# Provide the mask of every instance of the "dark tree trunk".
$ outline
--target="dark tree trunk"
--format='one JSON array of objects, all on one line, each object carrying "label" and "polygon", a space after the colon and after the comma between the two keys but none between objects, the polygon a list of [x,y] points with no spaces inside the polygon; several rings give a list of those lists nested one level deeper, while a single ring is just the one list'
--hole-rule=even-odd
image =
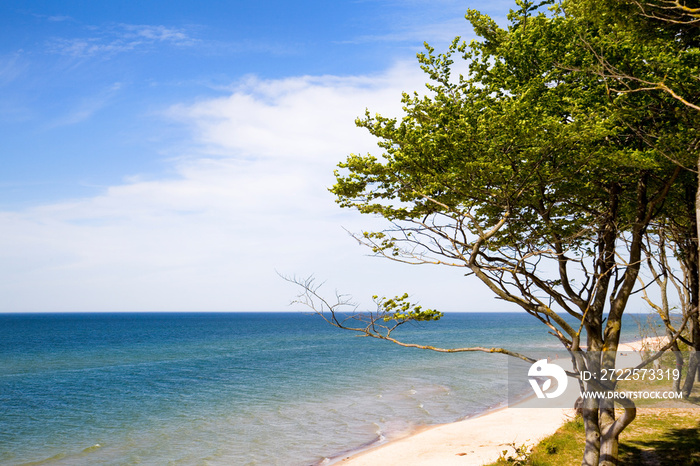
[{"label": "dark tree trunk", "polygon": [[682,391],[684,398],[687,398],[690,394],[692,390],[694,384],[697,371],[698,367],[698,350],[692,348],[690,356],[688,366],[688,371]]}]

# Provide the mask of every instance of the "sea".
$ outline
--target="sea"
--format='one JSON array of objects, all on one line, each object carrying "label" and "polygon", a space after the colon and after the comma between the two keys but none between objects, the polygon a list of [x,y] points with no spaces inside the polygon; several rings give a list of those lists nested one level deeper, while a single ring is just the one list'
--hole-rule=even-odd
[{"label": "sea", "polygon": [[[326,465],[348,454],[411,432],[423,426],[456,421],[503,405],[507,399],[507,355],[479,353],[443,353],[403,347],[334,328],[315,315],[302,313],[112,313],[0,314],[0,465]],[[445,347],[500,346],[518,351],[556,349],[561,346],[538,321],[523,313],[448,313],[439,321],[403,325],[395,335],[406,341]],[[636,340],[638,319],[631,316],[625,320],[623,341]]]}]

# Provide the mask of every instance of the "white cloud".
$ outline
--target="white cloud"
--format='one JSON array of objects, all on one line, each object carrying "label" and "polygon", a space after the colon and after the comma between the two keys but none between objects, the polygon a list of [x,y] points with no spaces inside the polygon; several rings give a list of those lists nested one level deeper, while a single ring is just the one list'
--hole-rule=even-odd
[{"label": "white cloud", "polygon": [[53,39],[48,45],[50,50],[57,53],[74,57],[87,57],[101,55],[107,55],[117,53],[125,52],[133,50],[143,42],[139,41],[107,40],[97,37],[91,37],[89,38],[71,38],[73,39],[57,38]]},{"label": "white cloud", "polygon": [[[354,118],[363,114],[366,107],[392,116],[400,113],[400,91],[420,90],[425,79],[415,65],[398,64],[380,76],[310,76],[264,81],[252,77],[241,82],[225,97],[176,106],[165,112],[169,118],[176,118],[191,135],[188,152],[174,162],[172,177],[152,180],[136,177],[110,188],[97,197],[39,206],[18,212],[0,212],[0,259],[4,266],[0,274],[1,311],[122,310],[282,310],[296,291],[274,273],[313,274],[358,297],[414,291],[425,305],[460,310],[468,292],[459,271],[409,267],[372,258],[349,237],[342,227],[355,231],[380,224],[378,220],[338,209],[327,189],[333,183],[332,168],[349,153],[370,151],[376,142],[362,130],[354,127]],[[480,300],[468,297],[471,307]]]},{"label": "white cloud", "polygon": [[161,25],[136,25],[122,24],[121,27],[125,30],[124,37],[128,38],[132,37],[143,38],[153,41],[160,42],[169,42],[178,45],[191,45],[197,41],[189,36],[183,30]]},{"label": "white cloud", "polygon": [[55,53],[79,58],[117,54],[151,46],[157,44],[168,44],[174,46],[190,46],[195,44],[199,41],[191,37],[184,30],[160,25],[141,25],[119,24],[100,28],[93,27],[89,28],[94,33],[89,37],[67,38],[54,38],[47,44],[49,49]]}]

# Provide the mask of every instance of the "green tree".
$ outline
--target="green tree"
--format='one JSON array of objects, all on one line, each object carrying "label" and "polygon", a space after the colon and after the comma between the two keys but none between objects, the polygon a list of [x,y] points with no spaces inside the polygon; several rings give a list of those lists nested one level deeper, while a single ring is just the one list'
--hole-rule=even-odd
[{"label": "green tree", "polygon": [[[481,39],[467,44],[456,39],[443,55],[430,48],[418,58],[430,81],[427,95],[403,94],[405,115],[401,119],[368,114],[356,123],[378,138],[383,156],[351,155],[340,165],[332,192],[341,206],[386,218],[392,227],[357,236],[378,255],[410,264],[437,264],[456,267],[481,280],[498,298],[513,303],[540,321],[574,356],[577,370],[614,369],[623,315],[644,261],[644,241],[649,227],[664,211],[664,202],[675,193],[682,168],[644,140],[650,134],[659,139],[681,129],[679,120],[660,123],[647,115],[649,95],[612,92],[606,80],[589,70],[598,57],[578,40],[584,32],[590,35],[589,23],[559,8],[546,14],[541,7],[552,2],[517,1],[519,9],[510,13],[510,26],[504,30],[488,17],[470,9],[466,16]],[[321,298],[312,282],[303,282],[307,304],[332,311],[328,321],[337,326],[396,343],[442,351],[479,351],[500,352],[527,359],[502,348],[471,348],[443,349],[403,343],[391,333],[408,320],[436,320],[441,314],[411,305],[406,297],[376,299],[380,312],[360,323],[339,319],[337,309],[347,301],[312,303]],[[615,464],[618,434],[633,420],[636,412],[633,402],[623,399],[624,414],[616,419],[613,402],[588,398],[583,408],[587,439],[583,465]],[[563,316],[573,317],[579,324],[571,326]],[[622,55],[625,46],[615,45]]]},{"label": "green tree", "polygon": [[592,1],[586,0],[570,0],[567,4],[571,13],[589,23],[588,29],[579,33],[580,40],[595,59],[590,63],[579,68],[605,79],[612,91],[625,96],[630,100],[649,101],[648,118],[663,124],[631,124],[647,145],[665,156],[688,172],[692,177],[684,176],[682,180],[685,189],[667,203],[666,219],[661,222],[663,227],[656,230],[668,235],[666,242],[674,252],[684,271],[683,287],[688,293],[687,305],[683,309],[689,317],[689,330],[686,341],[692,350],[684,392],[689,394],[700,360],[700,319],[698,313],[700,301],[700,243],[698,239],[700,232],[700,160],[697,153],[700,146],[700,40],[700,5],[697,1],[661,0]]}]

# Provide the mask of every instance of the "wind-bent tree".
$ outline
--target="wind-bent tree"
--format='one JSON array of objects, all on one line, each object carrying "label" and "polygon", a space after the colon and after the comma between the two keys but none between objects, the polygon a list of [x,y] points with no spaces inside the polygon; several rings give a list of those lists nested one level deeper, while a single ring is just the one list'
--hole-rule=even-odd
[{"label": "wind-bent tree", "polygon": [[[700,11],[700,3],[695,0],[570,0],[567,4],[571,14],[588,22],[589,27],[579,32],[579,39],[596,59],[581,68],[605,79],[612,91],[634,99],[638,96],[651,102],[647,113],[657,124],[636,125],[635,130],[649,147],[655,149],[694,176],[684,181],[685,190],[667,206],[668,210],[666,226],[662,231],[669,236],[665,242],[673,250],[685,273],[684,287],[689,294],[684,312],[689,315],[689,331],[685,340],[691,350],[688,376],[683,391],[689,394],[700,359],[700,320],[698,310],[700,299],[699,261],[700,253],[700,159],[697,154],[700,149]],[[659,124],[672,124],[663,130]]]},{"label": "wind-bent tree", "polygon": [[[418,58],[430,81],[427,96],[403,94],[405,114],[401,119],[368,114],[356,123],[378,138],[383,156],[350,155],[336,173],[337,182],[331,190],[341,206],[387,219],[392,227],[357,236],[378,255],[410,264],[437,264],[455,267],[482,281],[497,297],[518,306],[545,325],[574,357],[575,369],[595,372],[614,368],[624,312],[645,260],[644,243],[649,225],[664,212],[664,203],[674,191],[682,168],[647,144],[638,129],[643,123],[643,95],[635,101],[611,92],[604,79],[584,69],[597,58],[575,40],[584,24],[560,10],[554,15],[543,15],[532,2],[518,1],[519,10],[510,13],[510,26],[504,30],[488,17],[470,9],[467,16],[481,40],[466,44],[456,39],[445,54],[435,54],[432,48]],[[636,411],[632,400],[619,400],[626,410],[616,419],[613,401],[586,398],[583,408],[586,437],[583,465],[615,464],[619,434],[634,418]],[[378,300],[380,312],[357,324],[358,315],[346,321],[335,311],[345,302],[321,302],[320,309],[332,311],[328,319],[334,325],[402,344],[392,332],[406,321],[439,319],[439,313],[411,305],[405,297]],[[303,282],[307,300],[322,299],[311,282]],[[502,352],[527,359],[504,349],[464,348],[456,350]],[[672,121],[666,129],[654,127],[659,134],[671,131]],[[601,388],[614,389],[614,383]]]}]

